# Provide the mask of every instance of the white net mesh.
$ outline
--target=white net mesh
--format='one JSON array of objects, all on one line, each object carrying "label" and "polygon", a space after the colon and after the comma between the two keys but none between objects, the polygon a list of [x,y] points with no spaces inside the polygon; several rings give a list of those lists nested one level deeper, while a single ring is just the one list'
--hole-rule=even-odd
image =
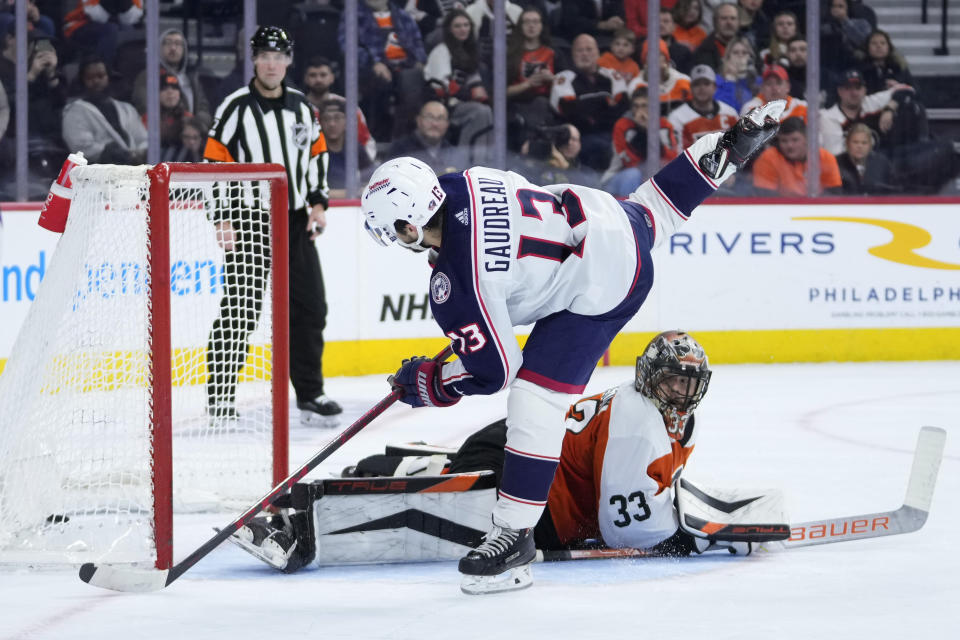
[{"label": "white net mesh", "polygon": [[[152,563],[156,557],[153,510],[170,500],[178,512],[246,507],[273,485],[272,324],[269,210],[242,195],[254,186],[269,203],[269,183],[228,181],[169,184],[170,318],[151,312],[151,212],[164,210],[150,202],[146,167],[90,166],[72,172],[76,190],[66,228],[0,380],[0,562],[37,564],[92,561]],[[163,407],[154,407],[151,358],[154,336],[168,325],[171,338],[173,493],[155,482],[153,426]],[[160,364],[157,377],[167,374]]]}]

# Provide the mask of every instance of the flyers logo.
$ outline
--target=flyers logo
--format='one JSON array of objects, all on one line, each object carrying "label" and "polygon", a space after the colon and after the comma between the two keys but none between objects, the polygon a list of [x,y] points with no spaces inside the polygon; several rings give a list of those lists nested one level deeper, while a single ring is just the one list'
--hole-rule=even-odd
[{"label": "flyers logo", "polygon": [[890,220],[846,217],[828,217],[807,216],[791,218],[796,220],[847,222],[877,226],[890,231],[893,237],[888,243],[872,247],[867,251],[876,257],[896,263],[923,268],[946,270],[960,270],[960,264],[946,262],[933,259],[917,254],[915,250],[927,246],[932,238],[931,234],[923,228],[909,224]]}]

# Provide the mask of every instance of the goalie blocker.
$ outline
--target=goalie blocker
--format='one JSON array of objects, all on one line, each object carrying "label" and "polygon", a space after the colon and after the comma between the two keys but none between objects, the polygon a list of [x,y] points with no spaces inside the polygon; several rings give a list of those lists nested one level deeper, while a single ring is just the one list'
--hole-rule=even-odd
[{"label": "goalie blocker", "polygon": [[[329,565],[456,560],[479,543],[489,525],[489,513],[496,500],[496,474],[489,470],[441,475],[381,475],[322,480],[294,485],[292,491],[274,504],[282,509],[278,515],[256,518],[231,537],[230,541],[278,570],[292,573],[311,563],[320,566]],[[683,478],[676,483],[675,507],[681,524],[675,533],[652,548],[652,555],[680,556],[722,549],[737,554],[749,554],[754,543],[788,539],[790,532],[780,492],[705,489]],[[363,473],[373,469],[381,473],[424,473],[434,473],[451,454],[430,446],[415,445],[411,448],[388,447],[386,454],[368,457],[344,473]],[[558,548],[542,530],[546,516],[537,527],[537,546],[550,550]],[[602,541],[583,540],[583,548],[603,547]]]}]

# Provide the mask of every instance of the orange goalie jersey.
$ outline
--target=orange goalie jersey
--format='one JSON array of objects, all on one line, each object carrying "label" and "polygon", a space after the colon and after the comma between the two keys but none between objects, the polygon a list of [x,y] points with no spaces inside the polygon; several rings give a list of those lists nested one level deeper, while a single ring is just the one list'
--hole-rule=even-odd
[{"label": "orange goalie jersey", "polygon": [[672,484],[694,449],[695,432],[694,417],[690,417],[683,440],[677,443],[668,436],[661,415],[651,401],[635,389],[631,381],[598,395],[581,398],[568,410],[561,459],[548,499],[548,508],[560,541],[565,544],[595,537],[610,547],[649,548],[673,535],[679,526],[674,506]]}]

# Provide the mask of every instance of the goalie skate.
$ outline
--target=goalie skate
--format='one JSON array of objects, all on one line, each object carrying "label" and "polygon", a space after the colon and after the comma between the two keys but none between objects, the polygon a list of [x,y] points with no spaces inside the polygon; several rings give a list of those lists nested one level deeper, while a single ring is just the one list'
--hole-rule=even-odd
[{"label": "goalie skate", "polygon": [[281,571],[287,571],[290,559],[296,549],[297,544],[296,540],[282,529],[274,527],[268,518],[255,518],[246,525],[242,527],[227,540],[274,568]]}]

